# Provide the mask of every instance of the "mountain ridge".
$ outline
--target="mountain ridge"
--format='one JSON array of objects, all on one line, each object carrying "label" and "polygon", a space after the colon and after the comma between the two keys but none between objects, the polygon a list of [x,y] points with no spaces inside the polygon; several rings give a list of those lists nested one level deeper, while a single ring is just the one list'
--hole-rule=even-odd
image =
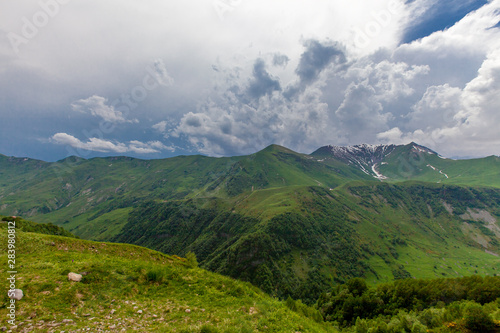
[{"label": "mountain ridge", "polygon": [[[224,156],[216,157],[200,154],[184,154],[163,158],[156,158],[148,159],[128,156],[126,155],[100,156],[86,158],[75,155],[70,155],[54,161],[46,161],[42,159],[27,157],[29,156],[13,156],[0,153],[0,159],[11,159],[27,161],[29,160],[47,163],[60,163],[64,162],[68,159],[86,160],[115,158],[122,159],[129,159],[145,161],[158,160],[164,160],[178,157],[197,156],[201,156],[211,158],[216,158],[239,157],[252,155],[262,151],[277,150],[287,151],[302,155],[313,155],[322,148],[331,147],[343,148],[362,147],[387,147],[394,146],[396,147],[414,145],[425,149],[432,152],[437,155],[440,155],[429,148],[414,142],[409,142],[411,143],[398,145],[396,144],[369,144],[365,143],[353,145],[338,145],[330,144],[320,147],[309,154],[297,152],[285,146],[277,144],[271,144],[253,153],[245,155]],[[492,155],[481,157],[448,158],[454,160],[467,159],[479,159],[492,156],[500,157],[499,155]]]}]

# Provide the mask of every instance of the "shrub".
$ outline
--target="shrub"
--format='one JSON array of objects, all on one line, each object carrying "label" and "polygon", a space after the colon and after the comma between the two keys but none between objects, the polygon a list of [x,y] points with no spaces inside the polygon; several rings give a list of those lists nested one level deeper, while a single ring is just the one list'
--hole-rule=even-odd
[{"label": "shrub", "polygon": [[489,332],[494,330],[495,324],[492,318],[485,311],[482,306],[476,303],[471,303],[466,306],[465,311],[465,327],[473,332]]},{"label": "shrub", "polygon": [[146,280],[146,281],[151,282],[159,283],[163,282],[164,277],[164,273],[162,270],[158,269],[152,269],[147,271],[145,276]]}]

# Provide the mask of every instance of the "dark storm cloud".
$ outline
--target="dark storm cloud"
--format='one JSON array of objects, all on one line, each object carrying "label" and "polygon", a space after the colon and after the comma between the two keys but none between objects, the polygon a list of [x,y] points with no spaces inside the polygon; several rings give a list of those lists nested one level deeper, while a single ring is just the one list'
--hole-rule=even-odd
[{"label": "dark storm cloud", "polygon": [[288,87],[284,93],[285,97],[290,98],[303,91],[310,84],[317,80],[321,72],[328,66],[333,63],[338,64],[344,64],[347,62],[344,50],[338,43],[329,44],[325,43],[323,44],[316,40],[310,40],[304,43],[306,50],[302,54],[298,65],[295,71],[299,78],[299,81]]},{"label": "dark storm cloud", "polygon": [[267,94],[270,94],[274,91],[281,91],[281,86],[278,80],[272,77],[267,71],[265,62],[261,59],[257,59],[254,65],[253,70],[253,77],[251,81],[247,91],[249,96],[254,99],[257,99]]},{"label": "dark storm cloud", "polygon": [[302,55],[298,66],[296,72],[302,82],[308,83],[316,80],[321,71],[326,68],[329,64],[333,62],[340,64],[347,62],[344,52],[340,46],[336,43],[332,45],[324,45],[315,40],[311,40],[305,43],[307,49]]}]

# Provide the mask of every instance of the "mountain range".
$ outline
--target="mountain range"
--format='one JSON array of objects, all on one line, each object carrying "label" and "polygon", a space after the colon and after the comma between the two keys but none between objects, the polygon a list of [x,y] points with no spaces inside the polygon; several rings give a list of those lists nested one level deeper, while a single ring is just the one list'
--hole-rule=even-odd
[{"label": "mountain range", "polygon": [[312,302],[325,290],[352,277],[362,276],[371,284],[406,277],[451,277],[475,274],[497,275],[500,249],[500,158],[495,156],[466,160],[452,160],[416,143],[405,145],[362,145],[347,147],[325,146],[310,154],[301,154],[274,144],[252,155],[218,158],[199,156],[182,156],[159,160],[143,160],[126,157],[115,157],[86,159],[71,157],[51,163],[31,159],[0,156],[0,215],[20,215],[41,222],[52,222],[85,239],[130,243],[145,246],[165,253],[183,255],[190,251],[195,253],[203,268],[251,282],[271,294],[281,297],[290,296]]}]

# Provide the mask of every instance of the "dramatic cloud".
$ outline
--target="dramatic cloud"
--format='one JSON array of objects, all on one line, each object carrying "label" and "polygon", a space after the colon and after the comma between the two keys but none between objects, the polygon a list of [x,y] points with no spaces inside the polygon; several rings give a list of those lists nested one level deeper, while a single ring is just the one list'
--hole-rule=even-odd
[{"label": "dramatic cloud", "polygon": [[341,65],[346,63],[346,59],[344,49],[336,43],[329,45],[331,43],[323,44],[316,40],[310,40],[304,43],[305,51],[301,56],[300,60],[295,72],[299,78],[297,82],[289,86],[285,94],[286,97],[292,97],[296,94],[304,91],[308,85],[316,81],[321,73],[331,64]]},{"label": "dramatic cloud", "polygon": [[[417,141],[447,156],[499,154],[500,135],[494,123],[498,121],[499,97],[500,0],[437,1],[433,0],[353,0],[349,2],[318,0],[313,4],[295,0],[215,1],[174,2],[151,0],[147,5],[136,0],[87,1],[83,4],[55,0],[51,12],[38,0],[2,1],[0,9],[0,115],[4,126],[11,130],[0,132],[0,153],[56,160],[69,153],[67,146],[88,151],[87,157],[113,153],[157,157],[196,153],[218,156],[252,153],[272,143],[280,144],[302,152],[309,152],[323,145]],[[46,16],[48,21],[36,21]]]},{"label": "dramatic cloud", "polygon": [[272,94],[273,91],[280,91],[281,87],[279,81],[271,76],[266,70],[266,66],[264,61],[262,59],[258,59],[255,63],[253,69],[253,78],[248,88],[248,93],[252,98],[257,99],[267,94]]},{"label": "dramatic cloud", "polygon": [[[414,44],[400,47],[405,54],[419,54],[429,58],[441,53],[443,59],[457,65],[464,56],[479,59],[480,66],[473,77],[468,81],[463,81],[468,77],[460,77],[450,71],[449,75],[456,86],[445,83],[438,85],[432,85],[427,88],[418,102],[413,105],[406,122],[401,122],[398,126],[379,134],[378,138],[384,141],[400,142],[415,141],[451,156],[474,156],[497,155],[500,151],[500,138],[499,133],[492,124],[498,123],[500,116],[498,112],[500,108],[500,58],[500,30],[490,29],[491,25],[498,20],[500,2],[495,1],[470,15],[445,32],[439,32]],[[459,73],[463,67],[455,66],[454,70]],[[430,67],[433,68],[433,61],[429,60]]]},{"label": "dramatic cloud", "polygon": [[[263,148],[271,143],[275,143],[307,150],[320,145],[328,135],[329,112],[328,105],[321,100],[323,94],[320,88],[325,83],[316,81],[321,71],[334,62],[331,58],[342,55],[336,48],[322,45],[319,41],[306,42],[306,50],[298,67],[296,72],[304,77],[299,79],[302,89],[296,89],[294,98],[290,99],[287,94],[290,90],[283,92],[279,81],[273,78],[267,71],[263,60],[258,58],[253,67],[253,77],[248,86],[236,78],[231,71],[223,71],[220,75],[227,75],[223,81],[226,85],[217,89],[224,89],[222,96],[218,95],[217,101],[210,99],[199,105],[197,112],[190,112],[183,116],[179,124],[171,134],[175,137],[185,137],[196,150],[206,154],[219,155],[250,153]],[[238,91],[247,91],[249,96],[253,98],[251,103],[239,96]],[[164,123],[158,123],[156,127],[165,131]]]},{"label": "dramatic cloud", "polygon": [[303,83],[309,83],[315,80],[323,69],[332,62],[340,64],[345,63],[346,59],[344,53],[338,45],[324,45],[316,40],[310,40],[304,44],[307,49],[302,55],[298,66],[295,72]]}]

